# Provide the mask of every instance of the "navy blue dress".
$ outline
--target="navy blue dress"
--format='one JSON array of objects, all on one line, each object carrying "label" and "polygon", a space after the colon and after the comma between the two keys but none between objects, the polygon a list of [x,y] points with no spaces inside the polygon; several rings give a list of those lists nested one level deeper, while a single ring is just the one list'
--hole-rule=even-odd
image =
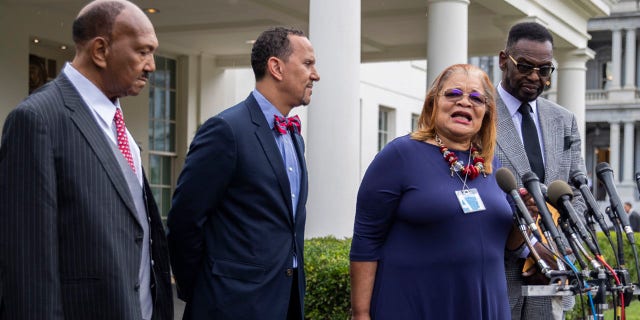
[{"label": "navy blue dress", "polygon": [[[494,174],[467,181],[468,187],[477,189],[487,210],[464,214],[455,194],[464,185],[459,177],[453,176],[438,147],[403,136],[389,143],[376,157],[367,170],[358,193],[354,233],[350,256],[351,261],[378,261],[378,265],[371,304],[371,319],[435,319],[468,320],[478,319],[491,320],[510,319],[510,314],[504,268],[504,251],[508,235],[512,227],[512,211],[505,194],[498,186]],[[467,164],[469,152],[456,152],[458,158]],[[494,159],[494,173],[497,165]]]}]

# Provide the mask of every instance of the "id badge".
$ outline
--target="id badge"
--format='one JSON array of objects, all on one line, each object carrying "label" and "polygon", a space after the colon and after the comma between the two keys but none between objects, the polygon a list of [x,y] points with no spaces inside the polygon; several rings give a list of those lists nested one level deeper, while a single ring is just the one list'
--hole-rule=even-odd
[{"label": "id badge", "polygon": [[457,197],[459,202],[462,209],[465,214],[471,213],[479,211],[483,211],[486,209],[482,200],[476,188],[471,189],[455,191]]}]

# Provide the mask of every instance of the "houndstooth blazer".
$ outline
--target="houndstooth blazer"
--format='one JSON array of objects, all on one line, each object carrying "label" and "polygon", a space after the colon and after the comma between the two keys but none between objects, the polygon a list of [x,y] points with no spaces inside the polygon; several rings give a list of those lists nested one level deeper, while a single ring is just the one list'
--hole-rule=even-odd
[{"label": "houndstooth blazer", "polygon": [[[569,181],[570,173],[576,169],[586,174],[584,160],[581,153],[581,142],[575,115],[566,109],[544,98],[537,98],[537,105],[538,114],[544,146],[545,170],[545,180],[540,182],[547,184],[556,180]],[[523,261],[512,255],[505,254],[505,265],[509,299],[513,320],[545,320],[554,319],[552,309],[551,297],[523,297],[520,292],[524,281],[521,276]],[[522,187],[522,175],[531,171],[524,146],[519,136],[508,109],[502,99],[498,95],[497,102],[497,142],[496,155],[504,167],[508,168],[514,173],[519,187]],[[578,190],[574,189],[574,207],[579,214],[584,212],[586,206]]]}]

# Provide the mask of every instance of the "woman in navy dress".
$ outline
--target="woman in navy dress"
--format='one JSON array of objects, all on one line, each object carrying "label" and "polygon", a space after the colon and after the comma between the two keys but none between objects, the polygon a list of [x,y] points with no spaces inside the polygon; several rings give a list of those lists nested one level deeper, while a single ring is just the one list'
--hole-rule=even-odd
[{"label": "woman in navy dress", "polygon": [[498,186],[493,174],[497,164],[493,157],[496,137],[495,119],[496,115],[495,92],[488,76],[480,69],[471,65],[452,65],[439,75],[428,94],[419,121],[419,129],[410,135],[397,138],[386,146],[376,157],[367,170],[359,189],[353,239],[350,256],[351,262],[352,303],[353,319],[466,319],[484,319],[491,320],[510,319],[510,314],[504,270],[504,251],[508,241],[522,242],[512,221],[512,211],[505,194]]}]

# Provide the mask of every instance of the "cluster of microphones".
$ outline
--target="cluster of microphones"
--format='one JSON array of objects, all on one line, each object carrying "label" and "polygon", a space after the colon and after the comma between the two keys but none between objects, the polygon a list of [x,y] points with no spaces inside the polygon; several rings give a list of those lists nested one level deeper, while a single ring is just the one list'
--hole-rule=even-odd
[{"label": "cluster of microphones", "polygon": [[[620,312],[624,320],[624,308],[632,299],[639,279],[635,284],[631,281],[628,270],[625,265],[623,233],[632,249],[635,261],[635,268],[639,272],[637,251],[635,245],[634,233],[630,225],[628,217],[615,185],[613,171],[607,162],[597,164],[596,173],[598,180],[604,187],[609,199],[609,206],[602,210],[589,189],[587,176],[578,170],[570,173],[570,182],[583,198],[586,208],[582,213],[572,203],[574,191],[566,181],[559,180],[551,182],[548,186],[541,183],[535,173],[528,172],[521,176],[524,187],[535,203],[540,224],[534,218],[521,197],[515,177],[509,169],[501,168],[496,171],[496,179],[501,189],[508,194],[514,205],[514,218],[525,240],[527,246],[541,273],[549,279],[549,284],[558,290],[569,290],[575,295],[587,294],[594,319],[603,319],[602,309],[608,309],[606,296],[611,296],[615,305],[614,312]],[[596,236],[598,226],[608,239],[615,256],[615,266],[611,267],[604,258]],[[539,242],[555,255],[557,270],[553,269],[548,262],[543,259],[534,246],[535,242]],[[604,217],[605,213],[614,227],[617,242],[615,246]],[[640,191],[640,171],[635,176],[638,188]],[[553,215],[548,205],[552,206],[559,214]]]}]

